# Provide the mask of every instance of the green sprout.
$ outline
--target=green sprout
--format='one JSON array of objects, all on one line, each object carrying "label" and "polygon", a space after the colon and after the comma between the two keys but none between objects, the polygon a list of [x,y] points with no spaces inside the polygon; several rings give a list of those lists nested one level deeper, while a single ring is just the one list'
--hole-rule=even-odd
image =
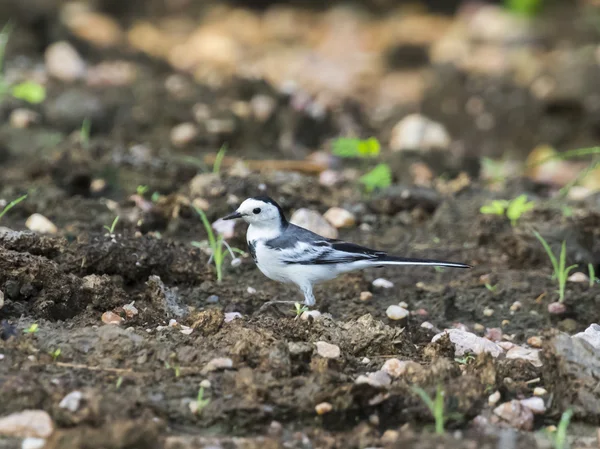
[{"label": "green sprout", "polygon": [[143,197],[145,193],[149,190],[149,187],[146,185],[138,185],[136,189],[137,196],[138,195]]},{"label": "green sprout", "polygon": [[196,401],[196,414],[201,414],[204,408],[206,408],[210,403],[210,399],[206,398],[205,400],[204,395],[204,387],[200,387],[198,393]]},{"label": "green sprout", "polygon": [[444,426],[446,419],[444,415],[444,403],[445,393],[439,384],[436,390],[436,394],[434,400],[429,396],[425,390],[417,386],[413,386],[412,389],[422,400],[427,406],[435,420],[435,433],[439,435],[444,435]]},{"label": "green sprout", "polygon": [[119,376],[116,382],[116,386],[115,384],[117,390],[119,390],[123,382],[123,376]]},{"label": "green sprout", "polygon": [[38,83],[31,81],[26,81],[16,85],[12,87],[11,92],[14,98],[20,99],[32,104],[37,104],[41,103],[45,100],[46,96],[46,90],[44,86]]},{"label": "green sprout", "polygon": [[337,138],[333,143],[333,154],[340,157],[347,158],[373,158],[379,156],[381,147],[379,142],[374,136],[367,139],[349,138]]},{"label": "green sprout", "polygon": [[89,145],[91,130],[91,121],[87,118],[85,118],[82,123],[80,131],[80,139],[81,145],[86,149]]},{"label": "green sprout", "polygon": [[477,359],[473,356],[474,355],[468,354],[461,358],[458,358],[458,357],[454,359],[456,362],[462,365],[467,365],[472,361]]},{"label": "green sprout", "polygon": [[566,268],[566,241],[562,242],[560,255],[558,261],[552,250],[546,241],[537,231],[533,231],[535,236],[540,242],[544,248],[550,259],[553,267],[554,273],[552,278],[558,280],[559,288],[559,301],[560,303],[564,302],[565,296],[565,289],[567,280],[569,273],[578,265],[572,265]]},{"label": "green sprout", "polygon": [[159,192],[155,191],[152,195],[151,197],[151,201],[155,203],[158,202],[158,201],[160,197],[161,196]]},{"label": "green sprout", "polygon": [[0,221],[6,213],[11,209],[26,199],[28,195],[26,194],[14,200],[5,206],[3,210],[0,213]]},{"label": "green sprout", "polygon": [[562,415],[556,431],[551,433],[549,432],[547,433],[550,439],[554,449],[567,449],[567,430],[571,419],[573,414],[573,410],[568,408]]},{"label": "green sprout", "polygon": [[110,227],[106,225],[104,225],[104,227],[111,235],[114,234],[115,229],[120,217],[117,215],[114,219]]},{"label": "green sprout", "polygon": [[495,200],[481,207],[479,211],[483,214],[496,215],[506,215],[509,219],[513,227],[516,226],[518,220],[524,213],[534,208],[536,204],[532,201],[528,203],[526,194],[523,194],[510,201],[504,200]]},{"label": "green sprout", "polygon": [[506,9],[515,14],[516,14],[528,17],[533,17],[539,13],[543,4],[543,0],[505,0],[504,3]]},{"label": "green sprout", "polygon": [[302,315],[303,313],[308,311],[310,309],[305,305],[301,305],[301,304],[297,302],[294,304],[295,312],[296,316],[298,317]]},{"label": "green sprout", "polygon": [[164,364],[166,369],[172,369],[174,373],[176,378],[180,377],[181,372],[180,369],[180,365],[178,364],[174,364],[172,365],[167,361],[166,360]]},{"label": "green sprout", "polygon": [[485,285],[486,289],[491,292],[493,293],[494,292],[497,290],[498,284],[494,285],[490,285],[492,284],[486,282]]},{"label": "green sprout", "polygon": [[39,330],[39,326],[37,323],[33,323],[28,328],[23,331],[24,333],[33,334],[37,333]]},{"label": "green sprout", "polygon": [[56,362],[58,358],[61,354],[61,350],[62,349],[58,348],[56,349],[50,353],[50,354],[55,362]]},{"label": "green sprout", "polygon": [[359,182],[363,185],[367,193],[370,193],[378,189],[384,189],[390,186],[392,181],[392,177],[391,170],[388,164],[382,163],[376,166],[370,171],[359,178]]},{"label": "green sprout", "polygon": [[592,263],[588,263],[589,282],[589,286],[590,288],[593,287],[594,283],[596,282],[595,269],[593,264]]},{"label": "green sprout", "polygon": [[[207,233],[209,246],[211,250],[211,256],[208,262],[209,265],[213,260],[217,274],[217,282],[221,283],[223,275],[222,274],[222,267],[226,254],[223,247],[225,247],[229,253],[232,259],[235,259],[234,251],[243,254],[243,251],[236,248],[232,248],[223,238],[221,235],[215,236],[211,225],[205,213],[199,208],[195,206],[195,210],[200,217]],[[192,245],[201,249],[204,246],[199,242],[192,242]]]},{"label": "green sprout", "polygon": [[221,166],[227,150],[226,144],[222,145],[217,154],[213,166],[213,173],[215,174],[219,174],[220,172]]}]

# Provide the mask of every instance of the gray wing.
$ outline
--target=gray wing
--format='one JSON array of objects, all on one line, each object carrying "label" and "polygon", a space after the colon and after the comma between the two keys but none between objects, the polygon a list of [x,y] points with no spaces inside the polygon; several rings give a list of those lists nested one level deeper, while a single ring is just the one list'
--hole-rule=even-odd
[{"label": "gray wing", "polygon": [[298,264],[303,265],[348,263],[369,260],[375,261],[387,255],[385,252],[373,250],[359,245],[332,239],[328,239],[305,229],[290,224],[280,236],[265,243],[269,248],[280,252],[279,257],[284,264]]}]

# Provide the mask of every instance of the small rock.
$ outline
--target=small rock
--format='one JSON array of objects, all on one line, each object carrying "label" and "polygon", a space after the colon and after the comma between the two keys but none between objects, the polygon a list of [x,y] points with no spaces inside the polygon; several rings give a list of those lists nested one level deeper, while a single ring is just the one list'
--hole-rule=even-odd
[{"label": "small rock", "polygon": [[583,339],[593,346],[595,349],[600,350],[600,325],[593,323],[583,332],[578,333],[574,335],[573,334],[573,338]]},{"label": "small rock", "polygon": [[61,41],[52,44],[47,47],[44,57],[48,73],[53,77],[65,82],[72,82],[84,77],[86,72],[86,66],[84,61],[74,47],[69,43],[65,41]]},{"label": "small rock", "polygon": [[331,404],[327,402],[323,402],[315,406],[316,413],[319,415],[322,415],[327,413],[331,411],[333,408]]},{"label": "small rock", "polygon": [[385,445],[390,445],[395,443],[399,440],[400,436],[400,432],[395,430],[389,429],[383,433],[383,434],[381,438],[381,443]]},{"label": "small rock", "polygon": [[426,321],[422,323],[420,327],[431,330],[435,329],[435,326],[431,323],[427,321]]},{"label": "small rock", "polygon": [[386,361],[380,370],[386,373],[393,378],[398,378],[404,375],[422,371],[423,367],[419,363],[412,361],[401,361],[395,358],[391,358]]},{"label": "small rock", "polygon": [[226,189],[219,175],[215,173],[202,173],[195,176],[189,183],[190,193],[191,197],[208,197],[212,198],[220,196],[225,193]]},{"label": "small rock", "polygon": [[320,314],[322,313],[317,310],[313,310],[309,311],[306,311],[302,313],[300,317],[302,321],[316,320],[320,319],[322,315]]},{"label": "small rock", "polygon": [[373,281],[372,284],[374,287],[379,288],[387,289],[395,287],[394,286],[394,284],[390,281],[386,279],[382,278],[378,278]]},{"label": "small rock", "polygon": [[498,391],[496,391],[488,397],[488,403],[490,406],[494,406],[498,403],[501,398],[501,393]]},{"label": "small rock", "polygon": [[497,328],[488,328],[484,337],[494,342],[498,342],[502,340],[503,333],[501,329]]},{"label": "small rock", "polygon": [[81,391],[73,391],[64,397],[59,404],[59,407],[66,409],[74,413],[79,409],[81,402],[83,398],[83,395]]},{"label": "small rock", "polygon": [[184,334],[185,335],[190,335],[193,331],[194,330],[193,328],[189,326],[181,325],[180,328],[180,333]]},{"label": "small rock", "polygon": [[517,429],[529,431],[533,429],[533,422],[534,418],[533,413],[530,409],[521,404],[521,402],[517,400],[512,400],[512,401],[504,403],[494,409],[494,414],[512,426]]},{"label": "small rock", "polygon": [[539,336],[533,336],[527,339],[527,344],[535,348],[541,348],[543,342],[541,337]]},{"label": "small rock", "polygon": [[361,361],[362,364],[366,364],[365,365],[370,363],[370,359],[367,357],[363,357],[363,359]]},{"label": "small rock", "polygon": [[237,319],[241,319],[242,317],[241,313],[237,312],[228,312],[224,314],[224,322],[227,323],[228,323]]},{"label": "small rock", "polygon": [[527,398],[520,401],[522,405],[526,407],[531,410],[535,414],[541,414],[545,413],[546,409],[543,398],[538,397],[530,397],[532,398]]},{"label": "small rock", "polygon": [[54,427],[52,420],[48,413],[42,410],[26,410],[14,413],[0,418],[0,435],[9,437],[20,438],[47,438],[52,434]]},{"label": "small rock", "polygon": [[401,320],[405,318],[410,315],[409,311],[399,306],[395,305],[390,305],[386,310],[386,314],[389,319],[394,320]]},{"label": "small rock", "polygon": [[589,278],[585,273],[581,272],[576,272],[569,276],[567,280],[571,282],[585,283],[589,283]]},{"label": "small rock", "polygon": [[328,343],[323,341],[316,342],[317,354],[320,356],[326,358],[338,358],[341,353],[340,348],[336,345]]},{"label": "small rock", "polygon": [[103,313],[101,319],[103,323],[108,324],[120,325],[123,321],[123,318],[117,314],[111,311],[108,311]]},{"label": "small rock", "polygon": [[304,208],[302,208],[295,211],[290,220],[291,223],[309,230],[325,237],[334,239],[338,237],[338,230],[334,227],[324,218],[318,212]]},{"label": "small rock", "polygon": [[336,228],[345,228],[354,226],[356,222],[355,216],[350,212],[342,208],[337,207],[333,207],[328,210],[324,213],[324,218]]},{"label": "small rock", "polygon": [[551,314],[557,315],[561,315],[565,313],[567,309],[564,303],[558,302],[554,302],[548,305],[548,312]]},{"label": "small rock", "polygon": [[215,295],[211,295],[206,299],[206,303],[209,304],[215,304],[219,302],[219,296]]},{"label": "small rock", "polygon": [[444,149],[448,148],[451,142],[451,139],[444,126],[425,117],[419,114],[411,114],[404,118],[394,126],[391,132],[390,147],[391,151],[415,150]]},{"label": "small rock", "polygon": [[25,108],[17,108],[10,113],[9,122],[11,127],[19,129],[23,129],[27,128],[31,125],[37,123],[39,120],[40,115],[36,112]]},{"label": "small rock", "polygon": [[242,264],[242,260],[238,257],[231,259],[231,267],[238,267]]},{"label": "small rock", "polygon": [[202,371],[203,374],[219,370],[232,369],[233,367],[233,363],[232,359],[228,358],[214,358],[206,364]]},{"label": "small rock", "polygon": [[329,169],[322,171],[319,175],[319,184],[328,187],[332,187],[340,183],[343,179],[343,175],[339,172],[334,170]]},{"label": "small rock", "polygon": [[408,303],[404,302],[406,301],[401,301],[398,305],[403,308],[407,309],[409,308]]},{"label": "small rock", "polygon": [[521,309],[522,305],[523,304],[519,301],[515,301],[510,307],[510,311],[517,311]]},{"label": "small rock", "polygon": [[450,341],[454,344],[455,350],[455,355],[460,357],[468,353],[480,354],[484,352],[489,353],[494,357],[498,357],[503,351],[503,349],[495,343],[469,332],[458,329],[450,329],[433,337],[432,342],[435,342],[445,334],[449,335]]},{"label": "small rock", "polygon": [[543,366],[539,355],[540,351],[539,349],[526,348],[516,345],[507,351],[506,356],[509,359],[521,359],[529,361],[533,366],[539,367]]},{"label": "small rock", "polygon": [[118,45],[123,40],[123,31],[117,21],[112,17],[106,14],[88,10],[81,10],[79,11],[74,11],[70,14],[65,14],[65,22],[70,31],[80,38],[90,42],[97,47],[106,48]]},{"label": "small rock", "polygon": [[123,309],[127,317],[128,318],[132,318],[138,314],[138,310],[134,305],[135,301],[133,301],[129,304],[123,305]]},{"label": "small rock", "polygon": [[25,223],[26,227],[32,231],[37,232],[43,234],[56,234],[58,231],[58,229],[49,219],[42,215],[37,213],[35,213],[29,217]]},{"label": "small rock", "polygon": [[263,123],[267,121],[272,115],[277,105],[276,99],[270,96],[261,94],[257,94],[251,98],[250,103],[250,108],[252,112],[253,117],[259,122]]},{"label": "small rock", "polygon": [[371,299],[372,299],[373,295],[371,292],[367,291],[362,291],[360,294],[360,300],[363,301],[367,301]]},{"label": "small rock", "polygon": [[170,139],[172,144],[177,147],[183,147],[189,144],[196,138],[198,134],[198,130],[195,124],[188,122],[182,123],[172,128],[170,135]]},{"label": "small rock", "polygon": [[473,329],[477,332],[481,332],[485,331],[485,326],[480,323],[476,323],[473,325]]},{"label": "small rock", "polygon": [[46,444],[46,439],[40,438],[33,438],[29,437],[24,439],[23,438],[21,445],[21,449],[42,449]]},{"label": "small rock", "polygon": [[486,307],[483,311],[483,315],[487,317],[489,317],[493,315],[494,313],[494,309]]},{"label": "small rock", "polygon": [[355,384],[367,384],[377,388],[383,387],[387,387],[391,384],[391,380],[390,376],[386,373],[382,371],[376,371],[378,372],[369,373],[366,375],[361,375],[355,380]]},{"label": "small rock", "polygon": [[534,396],[546,396],[548,393],[549,392],[545,389],[541,387],[535,387],[533,391]]}]

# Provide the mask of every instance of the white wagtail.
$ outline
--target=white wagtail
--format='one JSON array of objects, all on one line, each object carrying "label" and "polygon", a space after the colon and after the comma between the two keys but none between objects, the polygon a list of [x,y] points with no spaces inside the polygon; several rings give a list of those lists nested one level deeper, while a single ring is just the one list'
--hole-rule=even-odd
[{"label": "white wagtail", "polygon": [[[250,225],[247,231],[247,242],[250,254],[260,271],[269,278],[279,282],[296,284],[304,295],[306,307],[315,305],[313,290],[314,284],[336,278],[339,274],[372,267],[381,267],[387,265],[417,265],[462,268],[471,268],[467,264],[434,260],[407,258],[389,255],[385,252],[371,249],[355,244],[323,237],[308,230],[288,222],[281,207],[271,198],[264,196],[258,196],[244,201],[235,212],[222,219],[227,220],[242,218]],[[272,301],[272,303],[293,301]]]}]

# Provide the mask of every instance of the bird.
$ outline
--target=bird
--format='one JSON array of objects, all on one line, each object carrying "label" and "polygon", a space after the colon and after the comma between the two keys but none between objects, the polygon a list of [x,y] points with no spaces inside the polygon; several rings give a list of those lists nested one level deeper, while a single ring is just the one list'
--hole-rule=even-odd
[{"label": "bird", "polygon": [[[384,251],[372,249],[356,244],[336,239],[326,238],[306,229],[289,222],[279,204],[268,196],[256,196],[243,201],[234,212],[222,218],[224,220],[242,219],[249,224],[246,237],[249,252],[258,268],[267,277],[277,282],[296,285],[304,295],[304,305],[311,308],[317,303],[312,289],[315,284],[331,280],[342,274],[373,267],[382,267],[391,265],[406,266],[414,265],[457,268],[471,268],[471,266],[463,263],[427,259],[409,258],[391,255]],[[295,301],[269,301],[269,303],[287,303]]]}]

